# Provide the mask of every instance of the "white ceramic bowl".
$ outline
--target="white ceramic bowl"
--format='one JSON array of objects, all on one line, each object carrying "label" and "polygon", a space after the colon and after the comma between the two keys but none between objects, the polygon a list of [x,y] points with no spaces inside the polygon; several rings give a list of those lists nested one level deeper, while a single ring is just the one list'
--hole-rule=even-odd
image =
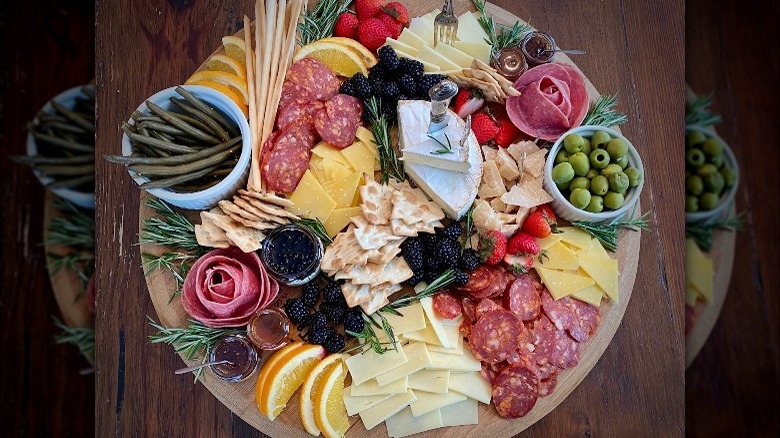
[{"label": "white ceramic bowl", "polygon": [[738,163],[731,149],[725,141],[712,131],[699,126],[686,126],[686,134],[691,131],[698,131],[704,133],[708,138],[712,137],[718,139],[724,146],[723,150],[724,156],[724,163],[729,165],[735,171],[735,180],[734,185],[721,194],[720,200],[717,206],[712,210],[700,211],[689,213],[685,212],[685,222],[690,223],[703,222],[720,216],[728,212],[724,211],[731,206],[738,187],[740,176]]},{"label": "white ceramic bowl", "polygon": [[[251,136],[249,126],[245,116],[236,103],[221,93],[209,87],[196,85],[183,85],[182,87],[220,112],[239,127],[242,137],[242,150],[237,165],[221,182],[205,190],[188,193],[181,193],[163,189],[148,189],[149,193],[171,204],[185,209],[196,210],[203,210],[212,208],[221,200],[229,198],[240,189],[246,187],[250,167],[251,155]],[[174,105],[170,101],[170,97],[180,97],[175,86],[163,90],[146,99],[167,110],[171,110]],[[122,140],[122,154],[128,156],[132,154],[132,146],[127,135],[123,133]],[[138,185],[147,182],[148,178],[138,176],[130,174]],[[150,114],[149,110],[144,101],[136,110],[145,114]],[[132,118],[127,123],[135,124]]]},{"label": "white ceramic bowl", "polygon": [[[563,134],[553,145],[547,157],[544,172],[544,188],[553,198],[552,206],[557,216],[561,217],[570,222],[577,221],[599,222],[611,220],[622,217],[632,209],[638,200],[645,181],[645,174],[641,159],[635,147],[627,138],[615,130],[601,126],[589,125],[584,125],[572,129]],[[586,137],[590,137],[597,131],[607,131],[612,138],[621,138],[627,141],[629,146],[627,154],[630,167],[635,167],[641,172],[642,177],[637,187],[628,189],[623,206],[616,210],[605,210],[599,213],[588,212],[574,207],[556,186],[552,179],[552,170],[555,165],[554,160],[558,152],[563,146],[563,140],[568,134],[576,133]]]},{"label": "white ceramic bowl", "polygon": [[[76,205],[86,208],[95,209],[95,193],[77,191],[70,188],[49,188],[52,192]],[[64,91],[53,98],[42,107],[40,112],[51,113],[55,112],[50,101],[55,101],[70,109],[75,108],[76,98],[80,97],[87,98],[81,91],[82,86],[77,86]],[[27,155],[32,156],[37,155],[38,151],[37,144],[32,134],[28,131],[26,147]],[[54,178],[45,175],[35,170],[34,173],[40,182],[44,185],[54,182]],[[33,121],[34,124],[39,124],[37,116]]]}]

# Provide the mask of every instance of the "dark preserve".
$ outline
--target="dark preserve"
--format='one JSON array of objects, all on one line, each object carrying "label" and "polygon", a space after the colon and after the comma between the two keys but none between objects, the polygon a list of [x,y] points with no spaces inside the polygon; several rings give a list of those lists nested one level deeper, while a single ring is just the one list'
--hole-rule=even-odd
[{"label": "dark preserve", "polygon": [[217,365],[212,365],[212,370],[216,375],[222,379],[230,381],[239,381],[244,379],[253,373],[257,367],[258,363],[257,353],[254,348],[243,335],[230,335],[221,339],[211,352],[211,361],[219,361],[226,360],[230,362]]},{"label": "dark preserve", "polygon": [[555,43],[553,38],[549,34],[538,31],[534,31],[528,33],[523,39],[521,43],[521,49],[526,58],[527,63],[531,67],[551,62],[554,56]]},{"label": "dark preserve", "polygon": [[302,285],[316,276],[319,272],[319,267],[323,254],[323,246],[319,239],[309,230],[294,224],[290,224],[274,229],[264,240],[260,255],[269,272],[279,281],[284,284],[293,286]]}]

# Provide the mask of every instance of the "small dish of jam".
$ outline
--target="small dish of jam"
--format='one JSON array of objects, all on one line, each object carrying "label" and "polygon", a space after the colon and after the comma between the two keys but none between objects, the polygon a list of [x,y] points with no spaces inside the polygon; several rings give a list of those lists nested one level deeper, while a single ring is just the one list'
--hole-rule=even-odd
[{"label": "small dish of jam", "polygon": [[275,350],[285,345],[289,342],[291,335],[289,318],[281,310],[273,308],[267,308],[257,312],[249,321],[247,327],[247,336],[254,346],[262,350]]},{"label": "small dish of jam", "polygon": [[549,34],[539,31],[531,31],[522,40],[520,47],[530,68],[539,65],[552,62],[555,52],[555,41]]},{"label": "small dish of jam", "polygon": [[258,366],[259,360],[256,350],[244,335],[229,335],[222,338],[212,350],[210,354],[210,362],[227,361],[227,363],[215,364],[210,367],[213,373],[220,379],[232,382],[236,382],[244,380],[254,373]]},{"label": "small dish of jam", "polygon": [[313,232],[296,224],[288,224],[272,230],[267,236],[260,251],[260,256],[269,273],[278,281],[286,285],[293,286],[303,285],[315,277],[320,271],[320,264],[324,251],[322,243]]}]

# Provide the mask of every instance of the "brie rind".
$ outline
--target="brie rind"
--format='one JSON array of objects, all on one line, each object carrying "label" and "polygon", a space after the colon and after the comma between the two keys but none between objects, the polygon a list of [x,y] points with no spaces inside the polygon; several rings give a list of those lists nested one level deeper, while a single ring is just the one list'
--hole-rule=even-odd
[{"label": "brie rind", "polygon": [[[465,128],[461,120],[454,113],[449,115],[449,122],[444,128],[429,135],[428,130],[430,123],[430,102],[416,101],[412,104],[404,105],[399,104],[398,110],[399,130],[399,141],[400,149],[403,154],[401,158],[405,163],[417,163],[442,169],[460,172],[466,172],[471,168],[468,159],[468,145],[460,146]],[[436,153],[448,149],[441,145],[446,145],[452,152],[442,153]]]}]

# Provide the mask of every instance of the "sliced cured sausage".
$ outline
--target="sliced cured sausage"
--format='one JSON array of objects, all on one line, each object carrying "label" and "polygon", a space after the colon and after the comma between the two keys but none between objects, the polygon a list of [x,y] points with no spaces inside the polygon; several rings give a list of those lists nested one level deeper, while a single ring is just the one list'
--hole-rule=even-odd
[{"label": "sliced cured sausage", "polygon": [[316,140],[314,131],[310,123],[305,121],[297,121],[287,125],[284,129],[271,135],[263,148],[261,159],[262,178],[269,190],[287,193],[292,192],[297,186],[308,167],[312,148]]},{"label": "sliced cured sausage", "polygon": [[461,315],[461,304],[457,297],[448,292],[443,292],[433,296],[433,308],[435,313],[440,317],[446,319],[454,319]]},{"label": "sliced cured sausage", "polygon": [[314,124],[319,134],[324,141],[337,148],[342,149],[351,145],[354,141],[357,129],[361,122],[362,104],[360,100],[354,97],[343,94],[337,94],[325,103],[325,108],[318,111],[314,118]]},{"label": "sliced cured sausage", "polygon": [[480,291],[488,287],[492,278],[491,271],[484,266],[479,266],[469,273],[469,280],[464,286],[460,286],[459,289],[471,293]]},{"label": "sliced cured sausage", "polygon": [[296,62],[289,68],[285,80],[297,84],[302,88],[308,91],[310,96],[314,99],[322,101],[326,101],[338,93],[340,86],[339,80],[325,64],[313,58],[304,58]]},{"label": "sliced cured sausage", "polygon": [[313,92],[294,82],[287,80],[283,83],[279,106],[280,110],[293,103],[301,104],[302,105],[316,100]]},{"label": "sliced cured sausage", "polygon": [[316,113],[325,107],[324,103],[315,100],[310,102],[300,103],[296,101],[292,102],[285,106],[280,108],[277,116],[276,125],[278,129],[281,129],[290,123],[301,120],[312,122]]},{"label": "sliced cured sausage", "polygon": [[579,363],[579,343],[574,340],[563,330],[557,330],[554,332],[555,336],[555,342],[549,362],[563,369],[573,368],[575,366]]},{"label": "sliced cured sausage", "polygon": [[517,350],[517,343],[520,333],[517,319],[511,312],[501,309],[482,315],[472,327],[469,336],[469,345],[475,357],[481,361],[493,364],[506,360]]},{"label": "sliced cured sausage", "polygon": [[579,342],[586,342],[596,330],[600,321],[600,314],[598,308],[587,303],[568,297],[563,297],[558,300],[554,300],[548,290],[544,289],[541,294],[542,300],[542,304],[544,311],[558,329],[569,331],[573,338]]},{"label": "sliced cured sausage", "polygon": [[560,330],[564,330],[574,326],[576,323],[576,316],[570,303],[572,299],[569,297],[563,297],[555,301],[549,291],[545,288],[541,293],[542,305],[545,313],[553,324]]},{"label": "sliced cured sausage", "polygon": [[529,321],[538,317],[540,312],[541,302],[541,297],[530,278],[526,275],[522,275],[513,282],[504,296],[503,304],[505,308],[513,312],[517,317],[523,321]]},{"label": "sliced cured sausage", "polygon": [[539,380],[535,373],[521,363],[517,363],[509,366],[502,371],[495,379],[493,383],[492,397],[492,401],[499,415],[506,418],[518,418],[527,414],[535,405],[538,398],[539,388]]},{"label": "sliced cured sausage", "polygon": [[493,300],[486,298],[481,300],[480,300],[475,309],[475,314],[477,321],[482,318],[485,314],[497,311],[504,311],[506,310]]}]

